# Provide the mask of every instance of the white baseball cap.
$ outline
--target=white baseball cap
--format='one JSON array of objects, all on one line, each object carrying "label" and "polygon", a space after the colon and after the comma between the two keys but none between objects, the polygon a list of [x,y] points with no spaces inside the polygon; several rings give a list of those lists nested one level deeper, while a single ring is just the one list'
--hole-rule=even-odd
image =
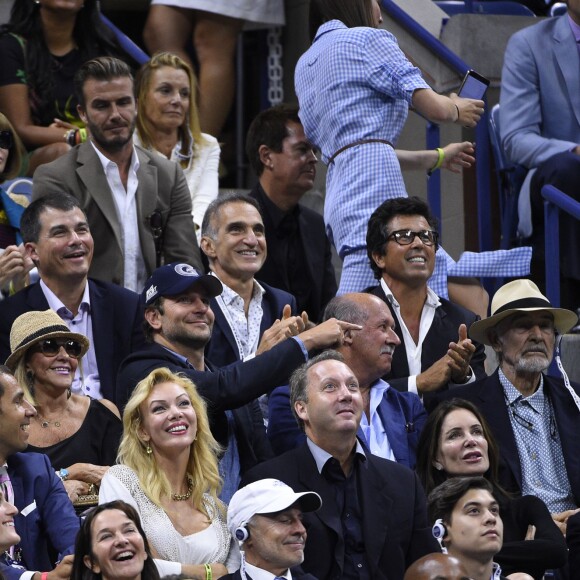
[{"label": "white baseball cap", "polygon": [[236,538],[236,530],[246,525],[249,520],[256,514],[268,514],[280,512],[288,508],[294,504],[299,502],[300,509],[304,512],[318,511],[322,504],[322,500],[316,492],[307,492],[295,493],[291,487],[279,480],[269,478],[256,481],[238,490],[233,496],[228,506],[227,519],[227,525],[232,536]]}]

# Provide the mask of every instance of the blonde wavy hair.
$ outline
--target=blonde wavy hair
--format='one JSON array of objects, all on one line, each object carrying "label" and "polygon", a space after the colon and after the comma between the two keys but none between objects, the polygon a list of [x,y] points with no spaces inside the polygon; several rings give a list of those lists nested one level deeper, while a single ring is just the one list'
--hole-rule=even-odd
[{"label": "blonde wavy hair", "polygon": [[[181,153],[186,155],[191,151],[195,157],[195,149],[206,143],[201,131],[198,111],[196,103],[197,91],[197,84],[195,76],[189,64],[176,55],[169,52],[158,52],[139,69],[136,78],[136,89],[138,108],[138,112],[136,124],[137,131],[142,143],[145,148],[155,148],[153,140],[154,130],[145,112],[145,108],[152,81],[153,73],[163,67],[169,67],[186,72],[189,81],[190,97],[189,108],[184,123],[179,129],[179,137],[181,141]],[[189,164],[189,158],[180,160],[181,167],[186,168]]]},{"label": "blonde wavy hair", "polygon": [[186,474],[193,481],[193,491],[192,496],[195,507],[211,519],[213,514],[208,513],[207,506],[203,499],[203,494],[208,493],[223,511],[224,506],[217,496],[221,488],[222,482],[218,469],[218,456],[223,450],[211,433],[205,402],[199,394],[193,382],[185,374],[171,372],[168,368],[160,368],[153,371],[137,384],[125,408],[123,415],[123,433],[117,458],[118,462],[131,468],[136,474],[143,490],[152,502],[161,507],[161,497],[170,497],[172,492],[167,478],[163,472],[156,467],[154,455],[146,452],[147,444],[139,437],[143,419],[140,406],[151,394],[156,386],[165,383],[175,383],[185,390],[190,399],[197,418],[197,432],[196,439],[191,446]]}]

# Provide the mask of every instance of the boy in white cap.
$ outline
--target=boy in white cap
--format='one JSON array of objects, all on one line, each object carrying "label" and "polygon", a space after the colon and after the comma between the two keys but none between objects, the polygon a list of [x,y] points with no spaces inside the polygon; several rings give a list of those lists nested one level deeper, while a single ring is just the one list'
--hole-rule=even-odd
[{"label": "boy in white cap", "polygon": [[[323,502],[316,492],[295,493],[287,484],[275,479],[262,479],[238,490],[231,499],[228,509],[227,524],[231,534],[240,542],[242,560],[240,569],[234,573],[224,577],[224,579],[245,580],[292,580],[293,576],[290,568],[301,564],[304,558],[304,548],[307,534],[302,521],[302,513],[318,510]],[[296,570],[293,577],[314,580],[314,576]]]}]

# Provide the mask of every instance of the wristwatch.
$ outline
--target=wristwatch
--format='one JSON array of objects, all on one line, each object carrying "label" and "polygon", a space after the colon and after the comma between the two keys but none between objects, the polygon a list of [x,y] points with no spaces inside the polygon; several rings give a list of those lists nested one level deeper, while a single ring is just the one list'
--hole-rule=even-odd
[{"label": "wristwatch", "polygon": [[68,479],[69,475],[69,473],[67,469],[65,468],[61,468],[60,470],[56,471],[57,476],[64,482],[64,481]]}]

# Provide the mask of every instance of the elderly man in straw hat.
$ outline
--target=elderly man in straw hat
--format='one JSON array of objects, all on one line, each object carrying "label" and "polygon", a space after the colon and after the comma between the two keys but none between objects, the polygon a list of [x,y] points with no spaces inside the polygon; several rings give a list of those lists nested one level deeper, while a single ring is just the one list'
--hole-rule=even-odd
[{"label": "elderly man in straw hat", "polygon": [[[508,490],[523,495],[535,495],[546,503],[556,522],[564,533],[568,517],[580,507],[580,384],[571,385],[559,359],[559,339],[577,323],[577,314],[565,309],[554,308],[533,282],[523,279],[510,282],[499,289],[493,298],[490,317],[472,324],[469,330],[469,338],[491,346],[498,356],[499,368],[493,375],[469,385],[441,394],[440,398],[460,397],[477,405],[487,419],[500,446],[499,482]],[[563,378],[548,376],[545,372],[553,359],[554,353]],[[465,438],[464,448],[469,446],[469,438]]]}]

